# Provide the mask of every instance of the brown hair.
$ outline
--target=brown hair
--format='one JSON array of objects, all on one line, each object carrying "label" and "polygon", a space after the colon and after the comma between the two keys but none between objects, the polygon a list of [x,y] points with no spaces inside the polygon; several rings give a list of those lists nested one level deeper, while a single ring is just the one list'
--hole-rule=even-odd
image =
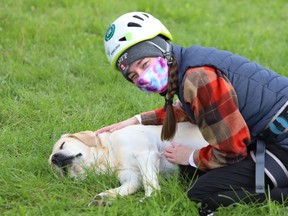
[{"label": "brown hair", "polygon": [[165,112],[166,112],[161,133],[161,140],[171,140],[175,136],[176,130],[176,121],[174,112],[173,107],[173,98],[178,88],[178,69],[177,62],[175,58],[173,58],[173,62],[171,67],[169,70],[168,84],[166,97],[165,98]]}]

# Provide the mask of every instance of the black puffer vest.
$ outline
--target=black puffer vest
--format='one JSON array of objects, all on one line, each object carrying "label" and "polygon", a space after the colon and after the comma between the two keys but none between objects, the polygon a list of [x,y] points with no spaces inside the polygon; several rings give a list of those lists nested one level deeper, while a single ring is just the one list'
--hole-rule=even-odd
[{"label": "black puffer vest", "polygon": [[[281,76],[273,71],[263,67],[260,65],[247,59],[227,51],[218,50],[214,48],[206,48],[194,45],[188,48],[184,48],[179,46],[173,45],[173,55],[176,57],[179,68],[179,86],[182,86],[183,77],[187,69],[191,67],[211,66],[222,71],[231,82],[236,92],[238,99],[239,109],[249,128],[252,139],[259,135],[271,120],[272,118],[288,99],[288,78]],[[183,93],[179,87],[178,97],[183,104]],[[193,118],[191,111],[187,106],[185,108],[192,118]]]}]

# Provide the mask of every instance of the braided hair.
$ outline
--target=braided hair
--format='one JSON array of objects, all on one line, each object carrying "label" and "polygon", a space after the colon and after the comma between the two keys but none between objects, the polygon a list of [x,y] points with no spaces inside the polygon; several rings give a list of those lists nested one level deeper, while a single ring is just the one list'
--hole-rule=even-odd
[{"label": "braided hair", "polygon": [[173,62],[171,67],[169,70],[168,84],[167,89],[167,93],[165,99],[165,106],[164,108],[166,113],[165,116],[161,133],[161,140],[171,140],[175,136],[176,130],[176,123],[175,114],[173,108],[173,99],[175,94],[176,94],[178,87],[178,69],[177,62],[175,58],[173,58]]}]

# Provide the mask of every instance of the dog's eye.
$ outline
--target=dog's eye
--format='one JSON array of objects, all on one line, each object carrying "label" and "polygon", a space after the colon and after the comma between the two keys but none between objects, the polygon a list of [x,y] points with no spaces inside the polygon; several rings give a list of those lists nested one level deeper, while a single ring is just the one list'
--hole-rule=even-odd
[{"label": "dog's eye", "polygon": [[80,153],[75,156],[76,158],[82,156],[82,154]]},{"label": "dog's eye", "polygon": [[65,143],[66,142],[63,142],[60,147],[60,150],[62,150]]}]

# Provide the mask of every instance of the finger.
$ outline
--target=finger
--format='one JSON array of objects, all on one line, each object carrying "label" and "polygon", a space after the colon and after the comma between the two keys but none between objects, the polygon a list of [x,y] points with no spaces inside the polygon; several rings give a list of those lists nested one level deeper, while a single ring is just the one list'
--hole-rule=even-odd
[{"label": "finger", "polygon": [[170,153],[173,151],[173,147],[166,147],[164,150],[165,152]]},{"label": "finger", "polygon": [[109,131],[112,132],[120,129],[124,127],[124,125],[120,124],[116,125],[115,126],[110,128]]},{"label": "finger", "polygon": [[99,129],[95,132],[96,134],[96,135],[100,133],[106,132],[112,129],[110,128],[113,128],[113,125],[109,126],[107,126]]},{"label": "finger", "polygon": [[175,148],[178,144],[174,142],[171,142],[172,147]]},{"label": "finger", "polygon": [[167,157],[172,157],[172,156],[171,152],[166,152],[165,150],[164,155],[167,159]]},{"label": "finger", "polygon": [[167,160],[172,163],[176,163],[175,162],[174,158],[170,157],[166,157]]},{"label": "finger", "polygon": [[104,127],[104,128],[99,129],[96,131],[96,135],[97,134],[104,132],[108,130],[108,127]]},{"label": "finger", "polygon": [[100,129],[96,131],[95,132],[96,136],[104,131],[102,130],[104,129]]}]

